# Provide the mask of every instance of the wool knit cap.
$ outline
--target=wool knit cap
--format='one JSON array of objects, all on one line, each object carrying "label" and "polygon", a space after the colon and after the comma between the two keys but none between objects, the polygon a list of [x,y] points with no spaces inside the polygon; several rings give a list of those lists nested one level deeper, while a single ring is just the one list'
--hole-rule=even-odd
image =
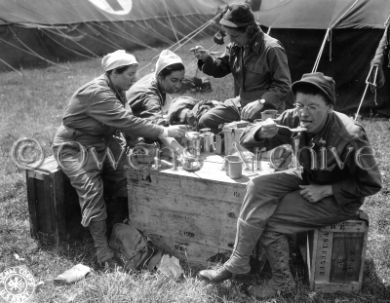
[{"label": "wool knit cap", "polygon": [[138,65],[138,61],[136,59],[134,55],[128,53],[124,50],[118,50],[104,56],[101,62],[103,70],[106,72],[123,66]]},{"label": "wool knit cap", "polygon": [[325,75],[320,72],[316,72],[312,73],[303,74],[302,78],[292,84],[292,90],[295,95],[297,91],[299,91],[299,87],[310,86],[317,88],[322,95],[327,98],[327,99],[331,104],[335,105],[336,101],[335,82],[333,78]]},{"label": "wool knit cap", "polygon": [[183,64],[184,67],[184,65],[182,59],[177,55],[173,52],[167,49],[166,49],[162,51],[161,52],[158,59],[156,63],[155,71],[155,75],[158,76],[161,71],[165,68],[171,65],[179,63]]},{"label": "wool knit cap", "polygon": [[255,19],[253,14],[248,4],[242,3],[238,4],[233,4],[228,6],[226,12],[220,21],[220,24],[227,27],[232,28],[238,28],[250,25],[255,23]]}]

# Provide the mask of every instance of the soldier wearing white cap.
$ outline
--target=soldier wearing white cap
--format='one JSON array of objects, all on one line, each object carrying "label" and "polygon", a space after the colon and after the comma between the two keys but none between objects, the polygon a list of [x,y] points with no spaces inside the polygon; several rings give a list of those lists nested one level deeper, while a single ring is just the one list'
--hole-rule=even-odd
[{"label": "soldier wearing white cap", "polygon": [[[165,128],[134,116],[130,110],[125,108],[126,101],[125,92],[135,81],[138,63],[134,56],[121,49],[103,56],[102,62],[103,74],[79,88],[71,97],[62,120],[62,124],[57,131],[54,139],[53,150],[57,161],[77,192],[81,209],[82,218],[81,223],[84,227],[88,227],[94,241],[96,252],[97,261],[99,265],[105,265],[112,262],[114,254],[108,245],[106,233],[107,201],[119,203],[113,207],[120,207],[120,202],[126,207],[127,198],[126,181],[123,166],[126,159],[123,155],[121,146],[115,135],[121,132],[127,137],[144,137],[154,139],[170,136],[182,136],[185,130],[184,126],[172,126]],[[116,168],[112,167],[106,156],[108,147],[119,162]],[[123,209],[122,214],[128,213]]]},{"label": "soldier wearing white cap", "polygon": [[158,124],[164,125],[168,123],[163,116],[163,108],[166,103],[166,94],[176,93],[180,91],[185,73],[185,68],[181,58],[170,50],[166,49],[161,52],[156,63],[155,72],[148,74],[135,83],[126,94],[127,99],[133,112],[136,116],[149,119]]}]

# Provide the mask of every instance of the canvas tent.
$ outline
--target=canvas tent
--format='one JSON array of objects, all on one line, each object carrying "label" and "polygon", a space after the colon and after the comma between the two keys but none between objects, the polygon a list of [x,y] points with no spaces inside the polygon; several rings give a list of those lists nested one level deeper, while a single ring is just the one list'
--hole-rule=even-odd
[{"label": "canvas tent", "polygon": [[225,3],[221,0],[193,0],[189,1],[177,0],[70,0],[63,1],[53,0],[30,1],[26,0],[0,0],[0,71],[12,69],[44,62],[54,65],[57,61],[100,56],[116,49],[122,48],[130,50],[136,47],[152,47],[157,44],[166,43],[171,45],[179,40],[190,38],[212,23],[211,19],[216,15],[217,7]]},{"label": "canvas tent", "polygon": [[[218,9],[236,0],[69,0],[65,1],[53,0],[32,1],[22,0],[0,0],[0,71],[18,68],[43,62],[54,64],[58,61],[100,56],[110,51],[120,48],[131,50],[137,47],[149,48],[162,43],[175,47],[175,43],[192,38],[211,26]],[[271,35],[279,39],[286,48],[293,80],[299,79],[303,73],[311,72],[314,66],[318,70],[336,78],[338,99],[337,109],[351,114],[355,113],[364,90],[366,77],[370,67],[370,63],[384,29],[384,24],[390,13],[390,0],[252,0],[251,2],[259,23],[267,30],[271,30]],[[377,91],[376,95],[368,91],[362,108],[363,112],[373,111],[390,117],[390,70],[386,69],[386,85]]]},{"label": "canvas tent", "polygon": [[[390,13],[390,0],[262,0],[260,11],[256,13],[258,22],[269,30],[271,35],[279,39],[286,48],[293,80],[299,79],[303,73],[311,72],[315,64],[322,44],[324,45],[323,52],[318,65],[317,70],[325,73],[334,77],[337,83],[337,94],[338,102],[336,108],[341,111],[352,114],[356,111],[365,87],[365,80],[370,68],[370,62],[373,57],[384,30],[384,25]],[[362,113],[367,113],[371,110],[379,114],[390,116],[390,80],[389,69],[387,69],[386,80],[386,85],[377,91],[377,106],[374,102],[375,95],[368,90],[362,109]]]}]

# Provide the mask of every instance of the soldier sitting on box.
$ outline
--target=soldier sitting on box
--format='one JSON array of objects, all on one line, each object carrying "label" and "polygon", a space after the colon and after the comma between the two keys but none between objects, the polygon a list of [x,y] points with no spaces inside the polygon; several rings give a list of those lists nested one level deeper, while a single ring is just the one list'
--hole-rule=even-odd
[{"label": "soldier sitting on box", "polygon": [[181,88],[185,73],[185,68],[181,58],[170,50],[166,49],[161,52],[156,64],[155,72],[148,74],[139,80],[130,88],[126,94],[128,102],[135,116],[147,119],[161,125],[169,125],[163,114],[163,108],[166,103],[166,93],[170,94],[179,92]]},{"label": "soldier sitting on box", "polygon": [[242,204],[237,225],[235,245],[229,260],[218,270],[201,270],[199,276],[210,281],[217,282],[230,278],[235,274],[244,274],[250,272],[249,258],[259,239],[264,249],[272,270],[272,279],[266,284],[252,287],[251,293],[260,298],[274,296],[278,293],[293,291],[295,287],[295,282],[289,267],[289,248],[286,235],[302,232],[337,223],[354,217],[365,197],[377,193],[381,188],[380,174],[365,132],[362,126],[344,114],[334,111],[333,107],[336,101],[334,80],[320,73],[304,74],[301,79],[291,86],[295,97],[295,108],[284,112],[275,120],[269,119],[247,128],[241,137],[241,144],[248,149],[259,147],[270,149],[285,143],[290,143],[291,131],[277,126],[278,124],[294,128],[299,126],[306,130],[300,134],[296,152],[300,167],[257,177],[249,182],[246,195]]},{"label": "soldier sitting on box", "polygon": [[275,109],[281,111],[292,104],[292,96],[290,88],[291,80],[286,53],[279,41],[262,32],[261,28],[256,24],[254,15],[247,4],[234,4],[228,7],[220,22],[229,37],[231,42],[222,56],[214,59],[201,45],[193,48],[195,56],[198,60],[198,67],[206,74],[215,77],[223,77],[231,73],[234,80],[234,92],[235,98],[229,99],[222,104],[202,115],[199,121],[200,128],[211,128],[214,133],[218,131],[221,124],[242,120],[252,120],[261,118],[260,112],[267,109]]},{"label": "soldier sitting on box", "polygon": [[[82,219],[81,224],[89,229],[94,242],[98,264],[104,266],[113,263],[113,252],[109,247],[107,241],[107,230],[106,226],[107,212],[106,197],[127,203],[126,178],[124,168],[126,157],[123,153],[124,147],[115,135],[120,131],[126,136],[134,138],[141,136],[147,138],[165,140],[170,136],[183,136],[186,128],[181,125],[163,127],[134,116],[131,111],[125,108],[126,101],[125,92],[134,82],[138,66],[136,58],[122,50],[118,50],[103,57],[102,62],[104,74],[86,84],[77,90],[71,98],[63,118],[62,123],[55,136],[53,144],[53,149],[56,159],[63,171],[69,178],[72,185],[77,191],[81,208]],[[116,160],[117,167],[113,167],[107,156],[108,147]],[[122,215],[127,216],[126,211]]]}]

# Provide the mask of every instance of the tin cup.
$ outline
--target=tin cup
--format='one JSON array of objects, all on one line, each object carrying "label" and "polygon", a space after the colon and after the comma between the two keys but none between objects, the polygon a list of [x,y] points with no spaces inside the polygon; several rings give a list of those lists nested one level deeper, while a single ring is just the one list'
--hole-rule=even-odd
[{"label": "tin cup", "polygon": [[241,159],[237,156],[236,156],[228,155],[230,156],[225,156],[225,163],[226,173],[229,177],[233,179],[237,179],[242,177],[243,163]]},{"label": "tin cup", "polygon": [[261,113],[261,120],[264,121],[269,118],[274,119],[277,117],[278,111],[276,110],[266,110],[262,112]]}]

